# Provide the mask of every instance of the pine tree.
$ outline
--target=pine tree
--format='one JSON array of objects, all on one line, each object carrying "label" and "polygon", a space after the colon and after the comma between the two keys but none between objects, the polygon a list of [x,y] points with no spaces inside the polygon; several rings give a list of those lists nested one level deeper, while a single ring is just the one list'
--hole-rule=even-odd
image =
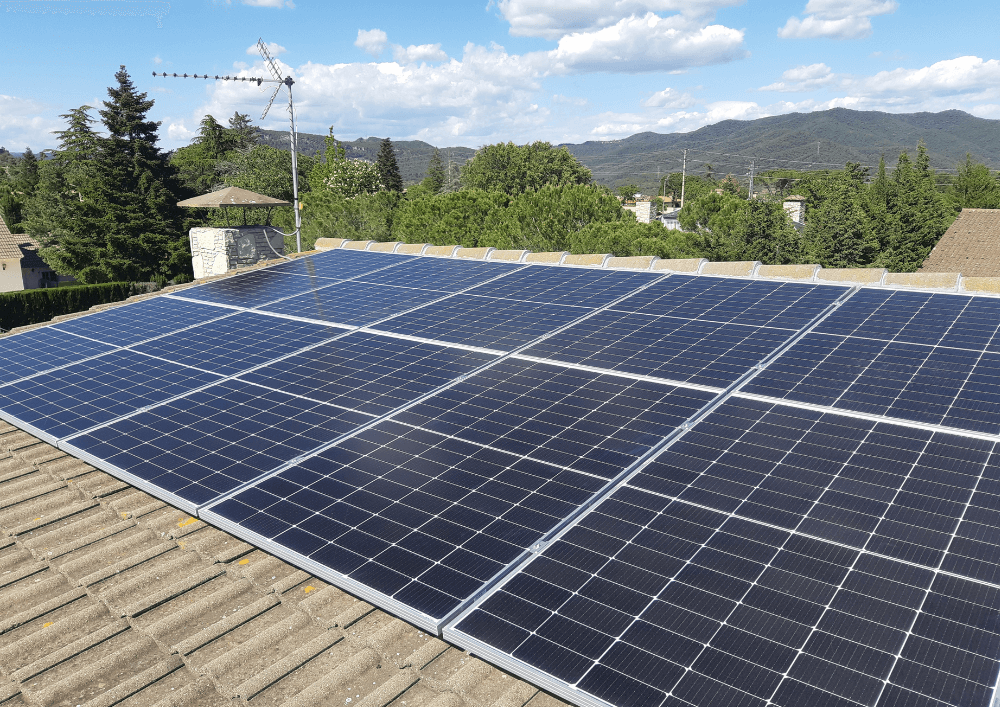
[{"label": "pine tree", "polygon": [[878,242],[872,230],[869,218],[864,208],[865,196],[864,182],[867,177],[867,169],[849,162],[844,173],[827,181],[827,198],[811,212],[805,231],[804,239],[809,259],[825,267],[837,268],[864,267],[872,262],[878,251]]},{"label": "pine tree", "polygon": [[429,187],[432,193],[440,193],[445,184],[446,175],[439,149],[434,148],[430,161],[426,177],[424,181],[425,185]]},{"label": "pine tree", "polygon": [[39,179],[39,169],[37,157],[33,152],[30,147],[26,147],[17,169],[16,185],[16,189],[22,192],[25,196],[29,197],[33,194]]},{"label": "pine tree", "polygon": [[235,112],[228,122],[228,129],[226,133],[226,151],[233,150],[249,149],[257,144],[257,129],[252,123],[248,115]]},{"label": "pine tree", "polygon": [[378,170],[382,183],[387,191],[399,192],[403,192],[403,182],[396,158],[391,139],[388,137],[382,140],[376,162],[376,166]]},{"label": "pine tree", "polygon": [[986,165],[972,162],[971,155],[967,153],[965,164],[958,164],[958,172],[956,179],[949,192],[951,196],[960,208],[995,208],[1000,207],[1000,181],[992,174]]}]

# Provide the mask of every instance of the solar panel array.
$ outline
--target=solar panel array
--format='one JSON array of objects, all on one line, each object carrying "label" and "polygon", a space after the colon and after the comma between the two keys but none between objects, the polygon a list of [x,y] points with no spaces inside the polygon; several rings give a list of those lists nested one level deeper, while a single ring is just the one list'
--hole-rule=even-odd
[{"label": "solar panel array", "polygon": [[987,707],[994,696],[1000,661],[1000,415],[991,365],[1000,354],[1000,299],[803,283],[474,261],[339,250],[303,258],[0,339],[0,416],[135,485],[581,705]]}]

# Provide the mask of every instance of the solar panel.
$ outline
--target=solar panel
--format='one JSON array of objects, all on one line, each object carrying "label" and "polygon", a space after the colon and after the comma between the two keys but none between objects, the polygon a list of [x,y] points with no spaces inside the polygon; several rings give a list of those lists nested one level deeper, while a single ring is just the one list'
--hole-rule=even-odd
[{"label": "solar panel", "polygon": [[0,414],[11,423],[19,426],[54,444],[60,439],[220,380],[221,376],[193,369],[126,350],[118,350],[95,358],[0,387]]},{"label": "solar panel", "polygon": [[113,308],[55,324],[52,328],[115,346],[126,346],[232,314],[232,310],[205,304],[161,297],[153,298]]},{"label": "solar panel", "polygon": [[999,589],[714,511],[625,486],[615,492],[443,631],[448,640],[508,669],[533,678],[538,684],[579,705],[746,707],[952,705],[988,707],[997,675],[1000,634],[993,618],[1000,607]]},{"label": "solar panel", "polygon": [[804,338],[743,387],[745,392],[783,399],[993,434],[1000,433],[1000,354],[955,348],[814,333]]},{"label": "solar panel", "polygon": [[496,359],[496,355],[465,349],[376,335],[364,332],[355,332],[343,338],[324,344],[242,375],[242,379],[284,392],[373,414],[382,415]]},{"label": "solar panel", "polygon": [[319,324],[264,315],[243,310],[225,318],[134,346],[135,350],[170,361],[230,376],[339,335],[346,334],[345,330]]},{"label": "solar panel", "polygon": [[114,347],[57,330],[53,327],[46,327],[0,338],[0,385],[45,371],[76,362],[111,351]]},{"label": "solar panel", "polygon": [[442,620],[605,484],[604,480],[387,420],[202,512],[203,517],[369,599],[430,630],[436,630]]},{"label": "solar panel", "polygon": [[260,307],[264,311],[328,322],[349,326],[363,326],[445,297],[446,292],[371,284],[355,281],[337,283],[326,287]]},{"label": "solar panel", "polygon": [[659,442],[714,397],[715,393],[618,376],[580,371],[544,363],[507,359],[393,416],[394,420],[502,450],[589,473],[604,479],[613,478]]},{"label": "solar panel", "polygon": [[514,272],[526,266],[499,262],[488,262],[431,258],[418,258],[389,269],[371,273],[357,279],[368,283],[409,287],[413,288],[451,292],[457,292],[506,274]]},{"label": "solar panel", "polygon": [[455,295],[447,299],[432,303],[412,312],[401,315],[380,323],[374,328],[381,331],[504,351],[514,350],[587,314],[590,310],[581,308],[462,295]]},{"label": "solar panel", "polygon": [[795,333],[784,329],[656,316],[608,309],[598,313],[524,350],[524,355],[702,385],[727,387],[776,350]]},{"label": "solar panel", "polygon": [[415,259],[414,256],[338,249],[301,257],[268,267],[269,271],[335,280],[349,279],[384,268],[394,267]]},{"label": "solar panel", "polygon": [[187,299],[239,308],[251,308],[306,292],[332,283],[326,279],[317,280],[306,276],[276,273],[269,269],[252,271],[198,285],[165,296],[165,297]]},{"label": "solar panel", "polygon": [[197,508],[301,455],[322,446],[374,419],[369,415],[311,401],[236,380],[229,380],[61,442],[60,448],[187,511],[196,512]]},{"label": "solar panel", "polygon": [[616,310],[697,319],[724,323],[735,322],[746,325],[785,328],[798,330],[809,323],[833,302],[848,293],[847,288],[840,286],[754,280],[674,275],[637,293],[612,307]]},{"label": "solar panel", "polygon": [[526,267],[497,281],[482,285],[470,291],[471,294],[553,304],[571,305],[596,308],[605,306],[643,286],[662,278],[660,274],[606,270],[589,270],[535,265]]}]

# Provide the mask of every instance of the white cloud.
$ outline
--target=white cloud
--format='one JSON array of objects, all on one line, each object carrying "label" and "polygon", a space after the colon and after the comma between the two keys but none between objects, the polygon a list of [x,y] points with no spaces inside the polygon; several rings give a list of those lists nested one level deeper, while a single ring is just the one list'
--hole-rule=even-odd
[{"label": "white cloud", "polygon": [[170,140],[187,143],[197,135],[197,132],[190,130],[185,126],[183,121],[175,122],[170,120],[167,130],[167,135]]},{"label": "white cloud", "polygon": [[871,17],[895,12],[899,4],[893,0],[809,0],[805,9],[806,16],[801,20],[797,17],[790,17],[784,26],[778,30],[778,36],[784,38],[807,38],[826,37],[838,39],[852,39],[868,37],[872,32]]},{"label": "white cloud", "polygon": [[10,151],[21,152],[27,146],[31,146],[35,152],[54,147],[58,144],[58,138],[52,133],[65,127],[60,121],[47,115],[46,106],[36,101],[9,95],[0,94],[0,133],[3,137],[0,143]]},{"label": "white cloud", "polygon": [[400,45],[393,45],[393,57],[395,61],[404,64],[411,64],[425,62],[441,62],[447,60],[448,56],[441,48],[441,44],[411,45],[405,48]]},{"label": "white cloud", "polygon": [[156,65],[162,64],[163,60],[158,56],[155,56],[153,59],[154,64],[158,64]]},{"label": "white cloud", "polygon": [[669,87],[661,91],[655,93],[640,104],[646,107],[667,108],[672,109],[686,108],[695,105],[696,101],[692,95],[688,93],[681,93]]},{"label": "white cloud", "polygon": [[836,78],[829,66],[824,63],[818,63],[809,65],[802,65],[786,71],[782,75],[782,81],[763,86],[759,90],[763,91],[798,92],[812,90],[828,85],[833,82]]},{"label": "white cloud", "polygon": [[[265,45],[268,51],[271,55],[273,57],[286,53],[288,49],[274,42],[270,42]],[[245,53],[248,55],[259,56],[258,44],[254,44],[247,48]]]},{"label": "white cloud", "polygon": [[593,32],[613,25],[623,18],[634,16],[643,16],[651,12],[678,12],[690,17],[701,17],[710,16],[719,8],[743,4],[744,0],[499,0],[498,6],[502,15],[510,24],[510,34],[517,36],[528,36],[557,40],[570,33]]},{"label": "white cloud", "polygon": [[880,72],[862,81],[860,87],[867,93],[901,92],[940,93],[946,94],[984,89],[1000,85],[1000,60],[986,60],[973,56],[965,56],[950,60],[946,60],[918,69],[898,69]]},{"label": "white cloud", "polygon": [[379,29],[374,29],[370,30],[359,30],[354,45],[369,54],[377,58],[383,50],[388,40],[387,34],[383,31]]},{"label": "white cloud", "polygon": [[292,0],[242,0],[243,4],[258,7],[272,7],[277,8],[286,7],[293,10],[296,6]]},{"label": "white cloud", "polygon": [[743,44],[744,32],[719,25],[702,26],[680,15],[663,18],[649,12],[645,17],[629,17],[599,31],[574,33],[560,39],[557,48],[549,52],[527,55],[550,72],[557,74],[606,71],[631,73],[653,71],[670,71],[695,66],[723,63],[748,56]]}]

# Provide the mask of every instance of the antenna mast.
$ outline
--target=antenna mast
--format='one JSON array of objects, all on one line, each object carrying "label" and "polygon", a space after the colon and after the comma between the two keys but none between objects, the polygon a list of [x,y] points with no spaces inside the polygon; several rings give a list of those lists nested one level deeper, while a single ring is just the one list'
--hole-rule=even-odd
[{"label": "antenna mast", "polygon": [[292,167],[293,194],[295,217],[295,231],[297,252],[301,252],[301,217],[298,196],[297,165],[297,139],[295,127],[294,112],[291,88],[295,81],[289,76],[283,78],[277,64],[270,55],[263,40],[259,38],[257,47],[273,78],[248,77],[209,75],[170,74],[153,72],[153,76],[209,79],[231,81],[255,82],[259,87],[264,83],[278,83],[261,116],[261,121],[265,118],[282,85],[287,86],[289,95],[288,111],[290,116],[290,146]]}]

